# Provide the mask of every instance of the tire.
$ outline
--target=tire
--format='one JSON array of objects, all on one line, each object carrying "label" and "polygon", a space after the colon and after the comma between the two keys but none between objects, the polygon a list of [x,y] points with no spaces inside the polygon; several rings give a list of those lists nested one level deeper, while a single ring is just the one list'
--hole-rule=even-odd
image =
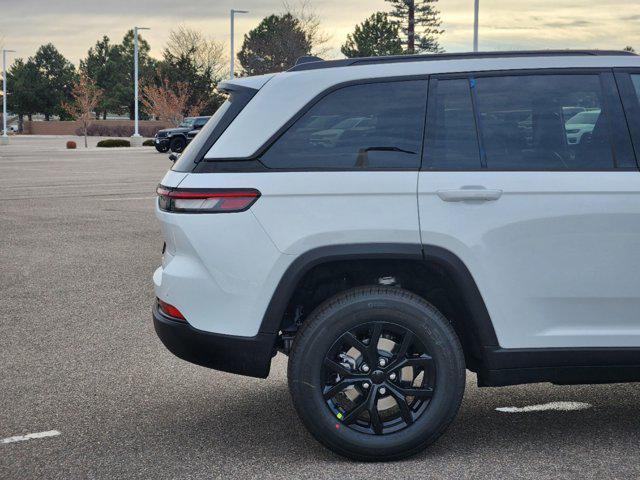
[{"label": "tire", "polygon": [[169,151],[169,147],[167,146],[165,146],[155,145],[155,149],[159,152],[161,153],[165,153]]},{"label": "tire", "polygon": [[182,152],[185,148],[187,143],[185,138],[182,136],[177,136],[173,138],[172,139],[170,143],[170,148],[172,152],[177,153],[182,153]]},{"label": "tire", "polygon": [[[453,420],[458,412],[465,388],[465,365],[463,352],[458,337],[447,319],[433,306],[417,295],[396,287],[371,286],[358,288],[336,295],[315,309],[297,333],[288,362],[289,387],[295,409],[305,426],[320,443],[338,454],[360,461],[379,461],[396,460],[416,454],[437,440]],[[379,364],[368,368],[364,363],[376,357]],[[353,408],[342,410],[342,401],[353,402]],[[385,339],[372,350],[376,334]],[[394,405],[387,410],[379,410],[384,403]],[[349,391],[358,397],[354,400],[348,398]],[[406,341],[408,354],[401,354]],[[410,364],[408,380],[406,368],[400,366]],[[351,383],[345,391],[340,386]],[[362,373],[366,367],[370,373]],[[386,361],[388,366],[380,367]]]}]

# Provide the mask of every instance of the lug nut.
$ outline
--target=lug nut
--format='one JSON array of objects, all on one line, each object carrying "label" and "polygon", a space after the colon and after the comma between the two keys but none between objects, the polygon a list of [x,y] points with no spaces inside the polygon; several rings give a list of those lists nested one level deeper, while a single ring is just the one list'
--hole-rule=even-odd
[{"label": "lug nut", "polygon": [[370,370],[369,366],[367,364],[363,364],[361,367],[361,370],[366,373],[367,372]]},{"label": "lug nut", "polygon": [[364,382],[363,384],[363,388],[368,389],[370,386],[371,385],[367,382]]},{"label": "lug nut", "polygon": [[381,387],[379,390],[379,392],[381,395],[385,395],[386,393],[386,389],[385,387]]},{"label": "lug nut", "polygon": [[396,373],[394,372],[389,375],[390,380],[395,381],[397,377]]},{"label": "lug nut", "polygon": [[379,359],[379,366],[383,367],[387,364],[387,360],[383,357]]}]

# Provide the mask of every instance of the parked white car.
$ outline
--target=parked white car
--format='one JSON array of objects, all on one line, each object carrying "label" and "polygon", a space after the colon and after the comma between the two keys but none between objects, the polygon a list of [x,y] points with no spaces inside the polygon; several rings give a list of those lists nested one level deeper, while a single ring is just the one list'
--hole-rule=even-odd
[{"label": "parked white car", "polygon": [[[155,330],[168,349],[185,360],[214,369],[262,378],[269,374],[271,359],[279,351],[289,356],[289,386],[297,414],[316,439],[335,452],[359,460],[391,460],[414,454],[437,440],[455,417],[464,393],[466,368],[476,373],[480,387],[539,382],[563,384],[638,381],[640,377],[640,176],[635,152],[640,152],[640,57],[622,52],[549,51],[361,58],[302,63],[284,73],[229,80],[220,87],[231,95],[160,182],[157,210],[165,241],[162,263],[153,276],[157,301],[153,311]],[[564,112],[601,111],[590,125],[590,142],[567,142]],[[342,122],[337,141],[316,141]],[[368,128],[345,120],[367,118]]]},{"label": "parked white car", "polygon": [[567,140],[569,144],[580,144],[584,140],[588,141],[589,140],[600,115],[601,111],[599,108],[578,113],[567,121],[565,125],[566,128]]}]

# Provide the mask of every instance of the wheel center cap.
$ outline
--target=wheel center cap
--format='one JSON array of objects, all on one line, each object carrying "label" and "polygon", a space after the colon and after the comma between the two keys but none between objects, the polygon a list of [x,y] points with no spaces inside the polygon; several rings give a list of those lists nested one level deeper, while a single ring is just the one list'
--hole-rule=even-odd
[{"label": "wheel center cap", "polygon": [[384,372],[380,370],[375,370],[371,375],[371,379],[374,384],[380,384],[384,381],[385,377]]}]

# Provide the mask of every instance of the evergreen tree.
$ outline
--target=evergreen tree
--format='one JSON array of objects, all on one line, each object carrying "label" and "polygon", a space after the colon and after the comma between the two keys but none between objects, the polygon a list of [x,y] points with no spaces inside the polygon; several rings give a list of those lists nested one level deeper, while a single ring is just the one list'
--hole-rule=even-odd
[{"label": "evergreen tree", "polygon": [[49,120],[51,116],[56,114],[64,118],[69,118],[68,114],[62,107],[62,102],[71,100],[71,92],[76,79],[76,75],[75,66],[70,62],[57,50],[53,44],[49,43],[40,47],[36,53],[32,60],[37,70],[38,80],[36,84],[37,88],[36,96],[37,100],[37,111],[45,115],[45,119]]},{"label": "evergreen tree", "polygon": [[341,48],[341,52],[348,58],[358,57],[392,55],[398,55],[403,53],[401,40],[399,34],[399,28],[397,23],[390,21],[387,14],[383,12],[377,12],[360,24],[356,26],[353,34],[348,34],[346,43]]},{"label": "evergreen tree", "polygon": [[410,54],[423,52],[432,53],[437,53],[442,51],[437,38],[445,31],[441,29],[440,13],[436,8],[434,4],[439,0],[385,0],[393,5],[393,10],[389,15],[399,23],[403,36],[403,45],[405,45],[405,53]]},{"label": "evergreen tree", "polygon": [[122,45],[113,45],[106,35],[101,40],[97,41],[94,47],[90,48],[85,59],[80,62],[80,71],[99,89],[104,92],[96,108],[96,114],[105,118],[107,113],[122,113],[127,111],[130,99],[123,101],[126,93],[130,91],[130,79],[128,73],[131,66],[125,64]]},{"label": "evergreen tree", "polygon": [[281,15],[272,15],[263,19],[258,26],[245,35],[242,47],[238,57],[244,71],[248,75],[258,75],[286,70],[294,65],[298,58],[310,54],[312,47],[312,42],[299,19],[289,13]]},{"label": "evergreen tree", "polygon": [[38,100],[39,85],[40,79],[37,68],[32,59],[25,61],[17,58],[7,73],[8,109],[18,115],[19,121],[19,130],[22,132],[24,116],[31,120],[32,115],[37,112],[39,107]]}]

